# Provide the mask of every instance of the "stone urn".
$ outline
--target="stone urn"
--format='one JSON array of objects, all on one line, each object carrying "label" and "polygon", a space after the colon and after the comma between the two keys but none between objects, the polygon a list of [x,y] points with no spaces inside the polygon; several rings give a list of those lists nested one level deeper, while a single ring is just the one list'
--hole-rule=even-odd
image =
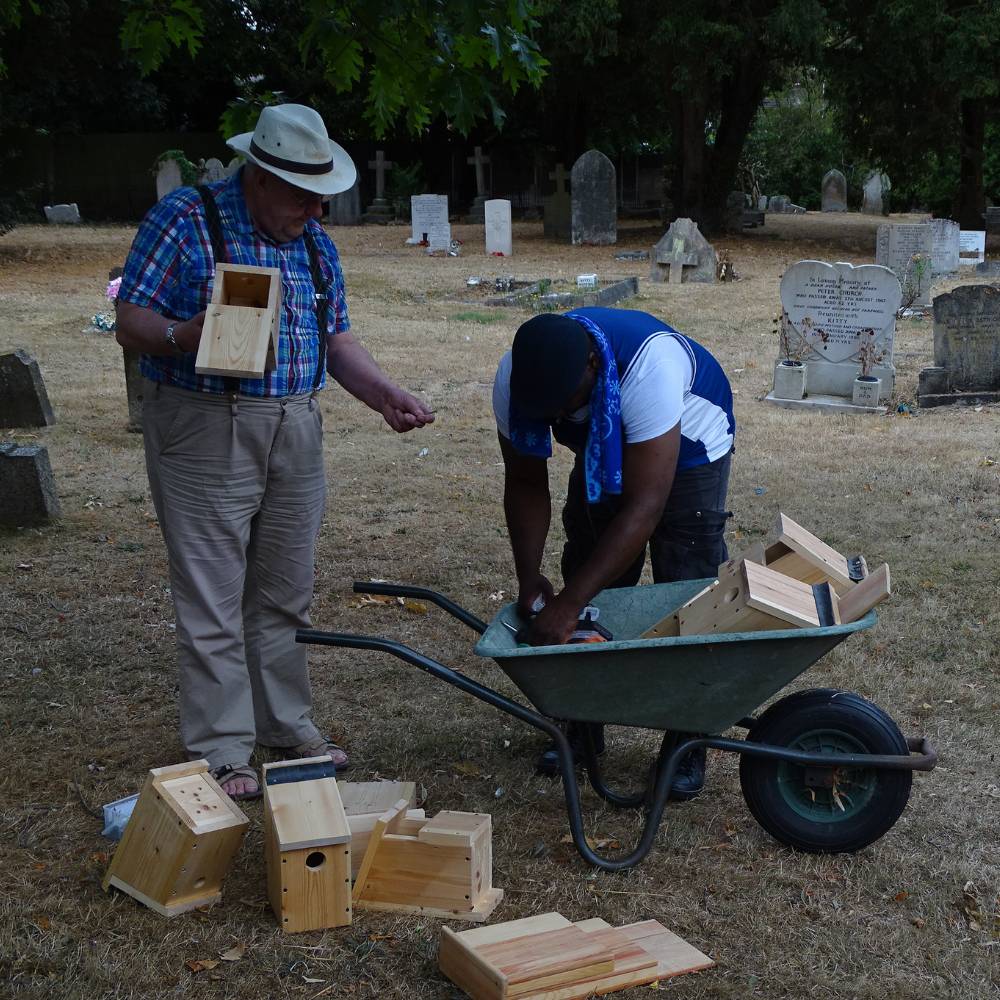
[{"label": "stone urn", "polygon": [[854,406],[872,408],[878,407],[881,388],[881,379],[872,375],[861,375],[854,380],[852,400]]},{"label": "stone urn", "polygon": [[785,359],[780,361],[775,365],[773,394],[775,398],[781,399],[798,400],[803,398],[805,394],[806,374],[806,366],[800,361]]}]

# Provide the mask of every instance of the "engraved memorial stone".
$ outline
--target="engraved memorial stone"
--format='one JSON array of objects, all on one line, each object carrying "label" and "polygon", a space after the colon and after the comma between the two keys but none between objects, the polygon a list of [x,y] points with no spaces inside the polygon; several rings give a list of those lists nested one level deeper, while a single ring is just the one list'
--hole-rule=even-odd
[{"label": "engraved memorial stone", "polygon": [[571,171],[571,240],[574,245],[611,245],[617,242],[617,202],[615,166],[601,151],[592,149],[581,155],[574,164]]},{"label": "engraved memorial stone", "polygon": [[10,442],[0,443],[0,524],[17,527],[43,524],[60,517],[60,507],[46,447],[35,445],[20,445]]},{"label": "engraved memorial stone", "polygon": [[930,293],[933,274],[933,230],[931,224],[883,224],[878,227],[876,243],[875,263],[890,268],[899,279],[903,292],[902,304],[922,306],[930,304]]},{"label": "engraved memorial stone", "polygon": [[485,216],[485,241],[487,254],[508,257],[512,256],[512,236],[511,201],[503,199],[493,199],[485,202],[484,210]]},{"label": "engraved memorial stone", "polygon": [[933,219],[930,223],[933,233],[932,248],[933,268],[933,275],[951,273],[957,271],[959,264],[960,240],[960,224],[949,219]]},{"label": "engraved memorial stone", "polygon": [[449,219],[448,200],[447,195],[424,194],[411,196],[411,216],[412,232],[409,243],[420,244],[426,239],[428,247],[433,250],[442,249],[447,251],[451,242],[451,231]]},{"label": "engraved memorial stone", "polygon": [[54,424],[55,420],[43,379],[36,361],[21,348],[0,356],[0,427],[9,428],[43,427]]}]

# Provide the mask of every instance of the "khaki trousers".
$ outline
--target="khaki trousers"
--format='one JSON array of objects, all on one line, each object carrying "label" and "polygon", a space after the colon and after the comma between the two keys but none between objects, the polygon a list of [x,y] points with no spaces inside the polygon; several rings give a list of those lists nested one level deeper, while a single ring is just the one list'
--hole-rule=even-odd
[{"label": "khaki trousers", "polygon": [[146,381],[142,420],[147,468],[153,500],[168,553],[176,622],[181,737],[190,756],[207,758],[211,766],[247,763],[255,743],[286,748],[318,735],[310,716],[311,702],[305,647],[294,642],[295,629],[310,626],[308,611],[313,591],[315,541],[321,522],[325,498],[321,411],[317,400],[309,395],[272,399],[220,396],[177,389]]}]

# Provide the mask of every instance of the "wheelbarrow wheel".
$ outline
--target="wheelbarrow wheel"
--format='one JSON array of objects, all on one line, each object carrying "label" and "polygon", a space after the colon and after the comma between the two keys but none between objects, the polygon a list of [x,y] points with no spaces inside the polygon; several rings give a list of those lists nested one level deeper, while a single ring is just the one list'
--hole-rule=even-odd
[{"label": "wheelbarrow wheel", "polygon": [[[860,767],[826,769],[743,755],[740,762],[741,787],[748,807],[761,826],[782,843],[812,853],[856,852],[877,840],[889,830],[903,812],[909,797],[913,772]],[[746,740],[815,753],[907,755],[907,743],[892,719],[879,707],[856,694],[832,689],[814,689],[793,694],[772,705],[756,722]]]}]

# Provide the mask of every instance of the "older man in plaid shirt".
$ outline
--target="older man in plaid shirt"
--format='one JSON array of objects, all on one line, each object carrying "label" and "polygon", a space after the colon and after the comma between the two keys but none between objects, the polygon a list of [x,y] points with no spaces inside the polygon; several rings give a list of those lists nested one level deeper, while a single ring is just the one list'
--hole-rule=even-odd
[{"label": "older man in plaid shirt", "polygon": [[[319,223],[324,197],[350,188],[357,174],[348,153],[329,138],[319,114],[298,104],[265,108],[254,131],[228,141],[249,163],[228,180],[201,188],[179,188],[152,208],[139,229],[127,261],[118,300],[118,341],[141,354],[146,380],[143,420],[147,467],[153,498],[168,552],[177,623],[181,734],[189,755],[206,758],[228,794],[241,799],[261,794],[256,773],[248,764],[256,742],[295,758],[330,753],[339,770],[347,766],[347,754],[321,734],[313,722],[305,649],[293,641],[296,628],[307,625],[313,588],[315,543],[325,500],[321,412],[316,396],[328,373],[400,433],[434,421],[424,404],[392,383],[350,333],[343,278],[336,248]],[[274,369],[258,380],[197,375],[194,364],[217,260],[280,269],[282,283],[280,336]]]}]

